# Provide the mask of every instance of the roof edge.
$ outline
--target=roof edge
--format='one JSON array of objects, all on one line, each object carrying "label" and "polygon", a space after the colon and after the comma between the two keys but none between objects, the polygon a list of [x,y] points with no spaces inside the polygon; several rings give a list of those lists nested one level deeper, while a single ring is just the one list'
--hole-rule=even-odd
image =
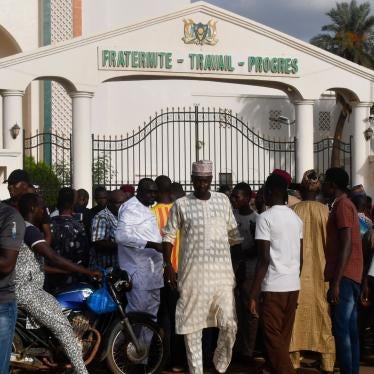
[{"label": "roof edge", "polygon": [[134,24],[114,29],[106,32],[85,37],[84,36],[72,39],[53,45],[41,47],[35,50],[16,54],[0,59],[0,68],[4,68],[42,57],[87,45],[128,33],[167,21],[182,17],[185,17],[192,13],[199,11],[210,16],[216,17],[259,34],[314,57],[321,59],[337,67],[374,82],[374,71],[326,51],[311,44],[303,41],[267,26],[216,6],[202,1],[198,1],[190,6],[177,11],[153,18],[143,20]]}]

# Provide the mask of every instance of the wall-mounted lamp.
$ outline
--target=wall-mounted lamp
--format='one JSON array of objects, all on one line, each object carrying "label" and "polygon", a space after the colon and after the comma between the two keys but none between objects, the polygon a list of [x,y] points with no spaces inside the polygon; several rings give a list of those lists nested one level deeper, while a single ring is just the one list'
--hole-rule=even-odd
[{"label": "wall-mounted lamp", "polygon": [[277,117],[273,117],[275,118],[270,117],[269,120],[272,121],[289,126],[294,125],[296,121],[295,120],[291,121],[290,120],[289,118],[283,116],[279,116]]},{"label": "wall-mounted lamp", "polygon": [[11,135],[13,139],[16,139],[17,138],[19,134],[21,129],[19,125],[16,123],[10,130]]},{"label": "wall-mounted lamp", "polygon": [[368,141],[371,139],[372,139],[373,135],[373,131],[374,132],[372,128],[370,127],[368,127],[364,132],[365,139]]},{"label": "wall-mounted lamp", "polygon": [[291,120],[287,117],[283,116],[279,116],[278,119],[278,121],[282,124],[289,125],[287,126],[294,125],[296,121],[297,120],[289,121]]}]

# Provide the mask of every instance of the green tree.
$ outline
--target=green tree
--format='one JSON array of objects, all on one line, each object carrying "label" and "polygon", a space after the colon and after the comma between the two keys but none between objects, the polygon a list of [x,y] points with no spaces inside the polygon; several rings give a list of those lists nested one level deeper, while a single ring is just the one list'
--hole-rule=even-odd
[{"label": "green tree", "polygon": [[27,155],[24,160],[24,168],[28,173],[30,177],[33,184],[39,186],[42,195],[47,206],[52,207],[56,207],[57,194],[61,186],[59,179],[50,166],[43,162],[36,163],[33,157]]},{"label": "green tree", "polygon": [[[369,68],[374,68],[374,51],[372,39],[374,26],[374,16],[370,15],[371,9],[369,2],[359,4],[354,0],[349,3],[345,2],[337,3],[335,8],[326,13],[332,21],[332,23],[321,27],[323,32],[312,38],[310,43],[351,61]],[[341,141],[345,123],[352,110],[350,103],[346,101],[343,95],[338,92],[336,94],[336,100],[341,106],[341,111],[335,128],[334,139],[334,143],[331,160],[331,166],[340,166],[339,145]]]},{"label": "green tree", "polygon": [[117,173],[113,168],[111,157],[110,153],[102,153],[97,155],[97,156],[93,161],[92,169],[93,175],[93,181],[94,187],[100,185],[109,186],[117,174]]},{"label": "green tree", "polygon": [[374,16],[370,16],[371,8],[369,2],[359,4],[354,0],[349,3],[345,2],[337,3],[335,8],[326,13],[334,23],[322,26],[322,33],[312,38],[311,43],[326,50],[356,63],[373,69],[374,63],[371,48],[370,37],[373,31],[374,23]]}]

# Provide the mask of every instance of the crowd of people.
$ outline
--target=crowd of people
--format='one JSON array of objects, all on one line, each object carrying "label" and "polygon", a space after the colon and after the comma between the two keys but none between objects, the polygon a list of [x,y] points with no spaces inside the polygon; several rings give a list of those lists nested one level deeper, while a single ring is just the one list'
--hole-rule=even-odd
[{"label": "crowd of people", "polygon": [[136,190],[129,184],[111,192],[100,186],[94,192],[95,207],[88,209],[89,192],[63,187],[58,193],[56,210],[50,212],[26,172],[22,170],[13,170],[7,181],[10,198],[0,204],[0,374],[7,373],[18,306],[26,311],[35,323],[47,327],[60,342],[77,373],[87,373],[79,346],[69,322],[61,311],[53,293],[62,285],[72,284],[85,276],[101,277],[100,268],[118,267],[127,272],[133,287],[127,294],[127,311],[140,311],[150,314],[161,326],[167,339],[168,366],[175,372],[203,373],[203,367],[211,362],[219,373],[226,373],[234,355],[253,369],[257,353],[265,357],[265,364],[272,373],[283,374],[294,373],[301,365],[304,351],[319,352],[320,370],[332,373],[336,364],[343,374],[359,373],[360,337],[359,320],[367,326],[371,324],[371,304],[374,292],[374,233],[372,217],[372,203],[363,186],[349,188],[349,175],[341,168],[329,168],[322,178],[313,170],[306,171],[300,184],[292,184],[292,177],[283,170],[274,170],[256,193],[244,182],[215,191],[211,190],[213,174],[212,161],[199,161],[192,164],[193,193],[186,194],[180,184],[163,175],[154,180],[147,178],[140,180]]}]

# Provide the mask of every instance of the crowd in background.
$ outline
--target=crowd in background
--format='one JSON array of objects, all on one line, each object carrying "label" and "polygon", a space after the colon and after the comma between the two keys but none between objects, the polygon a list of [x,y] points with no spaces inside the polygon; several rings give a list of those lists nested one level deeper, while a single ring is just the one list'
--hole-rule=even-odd
[{"label": "crowd in background", "polygon": [[[292,183],[291,175],[281,170],[274,170],[262,188],[254,193],[249,185],[243,182],[233,186],[221,186],[219,192],[210,191],[212,176],[211,162],[194,162],[192,177],[194,192],[186,195],[182,185],[165,176],[140,181],[136,191],[131,184],[109,192],[101,185],[94,190],[94,208],[88,209],[89,193],[82,189],[63,188],[58,192],[56,208],[50,212],[26,172],[22,170],[12,172],[7,181],[10,198],[0,204],[0,316],[9,315],[6,325],[0,322],[0,373],[7,372],[11,340],[16,316],[15,301],[54,333],[60,341],[77,372],[87,372],[68,321],[56,309],[56,304],[51,295],[62,285],[73,284],[84,276],[99,276],[97,269],[120,267],[130,274],[134,288],[127,294],[127,310],[147,312],[157,319],[168,338],[168,365],[175,373],[188,369],[190,373],[202,374],[202,367],[213,362],[218,372],[225,372],[231,361],[231,351],[234,350],[234,358],[254,367],[258,355],[266,358],[266,366],[275,373],[292,373],[302,365],[303,351],[319,352],[318,365],[324,372],[332,372],[337,363],[342,373],[358,373],[360,356],[365,347],[365,335],[373,326],[374,265],[373,260],[374,236],[371,198],[366,195],[363,185],[348,189],[349,179],[344,169],[332,168],[326,171],[323,181],[315,170],[306,171],[300,184]],[[19,275],[31,273],[39,275],[24,283]]]}]

